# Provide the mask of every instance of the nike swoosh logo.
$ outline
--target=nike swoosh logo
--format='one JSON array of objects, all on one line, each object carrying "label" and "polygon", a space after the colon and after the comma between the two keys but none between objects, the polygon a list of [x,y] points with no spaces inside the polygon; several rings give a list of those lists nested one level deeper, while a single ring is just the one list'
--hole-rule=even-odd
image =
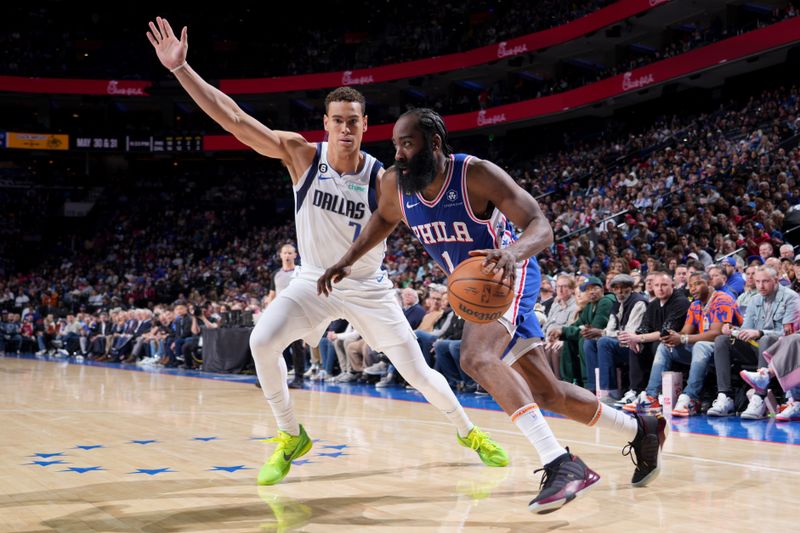
[{"label": "nike swoosh logo", "polygon": [[319,176],[318,180],[329,180],[334,178],[331,176]]},{"label": "nike swoosh logo", "polygon": [[415,203],[413,204],[409,204],[407,201],[406,206],[406,208],[410,209],[418,205],[419,205],[420,202]]},{"label": "nike swoosh logo", "polygon": [[284,459],[286,462],[290,462],[292,458],[292,455],[285,452],[283,452]]}]

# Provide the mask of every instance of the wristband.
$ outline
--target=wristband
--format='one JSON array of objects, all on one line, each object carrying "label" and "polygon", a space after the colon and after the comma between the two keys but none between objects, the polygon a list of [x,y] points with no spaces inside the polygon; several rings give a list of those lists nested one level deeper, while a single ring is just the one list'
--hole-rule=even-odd
[{"label": "wristband", "polygon": [[177,71],[187,66],[187,62],[185,60],[183,63],[172,69],[170,69],[170,72],[174,74]]},{"label": "wristband", "polygon": [[686,334],[680,336],[680,341],[682,345],[684,345],[688,344],[688,335],[684,335]]}]

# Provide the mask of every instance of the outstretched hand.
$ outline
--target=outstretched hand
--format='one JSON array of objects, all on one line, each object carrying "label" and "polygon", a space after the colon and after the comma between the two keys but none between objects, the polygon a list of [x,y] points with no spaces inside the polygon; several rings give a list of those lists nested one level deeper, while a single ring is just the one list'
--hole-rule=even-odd
[{"label": "outstretched hand", "polygon": [[171,70],[183,64],[186,60],[188,48],[187,26],[182,28],[180,39],[176,37],[170,25],[167,20],[160,17],[156,17],[156,22],[149,22],[150,31],[146,33],[148,39],[155,49],[158,57],[163,66]]},{"label": "outstretched hand", "polygon": [[337,283],[350,274],[351,270],[351,267],[338,262],[337,264],[327,269],[319,279],[318,278],[317,287],[318,295],[323,295],[327,296],[332,290],[332,284]]}]

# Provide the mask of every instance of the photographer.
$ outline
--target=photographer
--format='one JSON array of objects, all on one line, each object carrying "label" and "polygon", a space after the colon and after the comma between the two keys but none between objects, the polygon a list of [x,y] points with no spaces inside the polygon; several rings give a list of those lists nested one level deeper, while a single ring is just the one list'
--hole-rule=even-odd
[{"label": "photographer", "polygon": [[190,310],[192,314],[191,332],[192,336],[185,341],[182,347],[182,353],[184,360],[184,364],[180,368],[189,369],[193,369],[198,368],[202,362],[200,355],[201,342],[202,338],[202,330],[207,328],[214,329],[219,327],[216,320],[212,315],[212,303],[207,301],[203,306],[190,306]]}]

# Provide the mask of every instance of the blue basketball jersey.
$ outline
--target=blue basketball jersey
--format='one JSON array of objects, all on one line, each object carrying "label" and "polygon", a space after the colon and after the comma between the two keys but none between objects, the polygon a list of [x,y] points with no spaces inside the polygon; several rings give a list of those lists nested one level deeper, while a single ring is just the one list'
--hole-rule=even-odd
[{"label": "blue basketball jersey", "polygon": [[[469,162],[472,156],[465,154],[450,155],[449,170],[439,194],[431,201],[427,201],[420,193],[406,194],[398,187],[399,198],[406,222],[428,253],[449,275],[457,265],[469,257],[469,251],[481,249],[498,249],[507,247],[517,239],[511,222],[496,207],[488,220],[479,219],[472,211],[468,199],[466,175]],[[538,295],[541,277],[539,266],[535,258],[529,258],[517,266],[517,296],[512,306],[512,321],[517,327],[517,335],[524,337],[542,337],[541,329],[533,311]]]}]

